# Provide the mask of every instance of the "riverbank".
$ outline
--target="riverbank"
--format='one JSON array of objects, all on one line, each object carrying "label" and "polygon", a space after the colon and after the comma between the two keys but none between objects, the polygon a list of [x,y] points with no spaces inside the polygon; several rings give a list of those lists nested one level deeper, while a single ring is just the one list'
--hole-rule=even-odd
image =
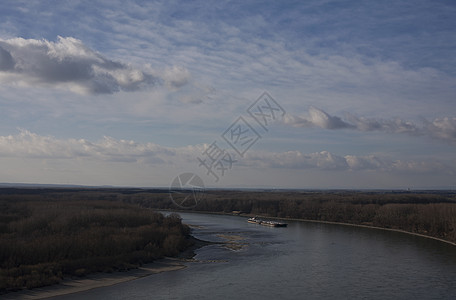
[{"label": "riverbank", "polygon": [[[338,222],[325,221],[315,220],[300,219],[290,218],[268,217],[263,217],[266,218],[285,221],[287,220],[303,222],[321,223],[326,224],[340,225],[358,227],[364,228],[381,230],[388,231],[397,232],[425,238],[431,239],[449,244],[455,246],[456,246],[456,243],[450,241],[435,237],[427,235],[412,232],[398,229],[380,227],[367,225]],[[247,217],[253,217],[253,215],[244,215]],[[264,216],[259,216],[262,217]]]},{"label": "riverbank", "polygon": [[191,261],[195,255],[195,250],[214,243],[201,240],[191,236],[190,239],[192,245],[179,254],[177,258],[164,258],[137,268],[122,272],[104,273],[90,274],[82,278],[67,278],[57,284],[49,286],[27,290],[23,290],[6,294],[0,296],[3,299],[25,299],[29,300],[36,299],[43,299],[70,294],[81,292],[97,288],[115,285],[148,276],[160,273],[180,270],[188,267],[182,262]]},{"label": "riverbank", "polygon": [[[207,190],[194,209],[195,211],[235,213],[272,217],[300,219],[314,221],[325,221],[358,225],[364,225],[390,229],[396,229],[444,240],[456,244],[456,191],[419,191],[415,192],[393,191],[357,191],[353,190],[327,191],[252,191],[230,190]],[[169,200],[169,195],[161,194],[148,194],[148,199],[137,200],[132,202],[145,207],[175,210],[176,206]]]},{"label": "riverbank", "polygon": [[92,274],[80,279],[68,278],[70,279],[64,279],[61,283],[51,286],[16,292],[1,295],[2,299],[42,299],[70,294],[81,292],[97,288],[109,286],[164,272],[176,271],[186,268],[179,260],[171,259],[161,259],[161,260],[148,264],[138,268],[123,272]]},{"label": "riverbank", "polygon": [[191,245],[189,238],[190,228],[182,224],[180,217],[175,214],[163,215],[150,210],[146,210],[135,205],[118,201],[73,199],[59,196],[53,199],[48,196],[33,195],[29,198],[22,196],[9,197],[0,194],[0,285],[0,295],[15,291],[38,288],[58,284],[64,278],[82,278],[86,275],[127,271],[165,257],[175,257]]},{"label": "riverbank", "polygon": [[311,298],[331,299],[336,298],[395,299],[450,298],[455,295],[456,261],[455,250],[453,246],[430,240],[395,233],[359,228],[355,228],[290,221],[288,228],[271,228],[247,223],[245,218],[207,214],[180,213],[183,223],[200,225],[191,233],[198,238],[208,241],[245,243],[246,247],[239,251],[233,251],[221,244],[208,246],[196,251],[197,255],[191,262],[183,262],[187,268],[174,272],[166,272],[111,286],[69,295],[68,298],[95,300],[106,298],[130,299],[199,299],[207,297],[213,299],[241,298],[246,299],[299,299],[306,295]]},{"label": "riverbank", "polygon": [[451,245],[456,246],[456,243],[454,242],[431,236],[412,232],[399,229],[381,227],[361,224],[357,224],[341,222],[324,221],[318,220],[303,219],[295,218],[291,218],[271,217],[262,215],[254,214],[233,213],[217,212],[196,211],[192,210],[176,210],[160,209],[164,211],[183,212],[188,213],[215,214],[213,215],[226,215],[242,217],[244,218],[257,217],[274,220],[306,222],[327,224],[338,225],[349,226],[380,230],[396,232],[417,236],[434,240],[446,243]]},{"label": "riverbank", "polygon": [[[217,236],[226,240],[228,242],[210,242],[204,241],[194,238],[195,244],[180,254],[178,258],[169,258],[146,265],[140,268],[124,272],[109,273],[90,275],[85,278],[79,279],[68,279],[57,285],[25,291],[3,295],[7,299],[40,299],[75,293],[86,291],[92,289],[103,287],[110,286],[163,272],[182,270],[187,267],[183,263],[187,261],[193,261],[194,250],[207,245],[214,244],[223,244],[232,250],[240,250],[237,248],[231,248],[242,242],[242,237],[237,235],[227,234],[219,234]],[[371,229],[376,229],[392,231],[433,239],[456,246],[455,244],[447,241],[409,232],[393,229],[383,228],[365,225],[358,225],[354,224],[333,222],[288,218],[280,218],[264,217],[266,218],[286,221],[307,222],[360,227]],[[208,213],[215,215],[225,215],[238,216],[244,218],[251,216],[247,214],[238,214],[222,213]],[[205,212],[201,212],[185,211],[188,213],[209,214]]]}]

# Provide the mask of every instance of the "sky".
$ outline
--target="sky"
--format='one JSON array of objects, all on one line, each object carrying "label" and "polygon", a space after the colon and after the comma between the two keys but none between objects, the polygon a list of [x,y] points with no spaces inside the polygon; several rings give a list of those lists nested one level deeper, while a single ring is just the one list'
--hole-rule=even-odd
[{"label": "sky", "polygon": [[206,187],[225,188],[380,189],[456,189],[456,26],[456,1],[314,1],[72,1],[0,1],[0,183],[22,183],[168,187],[179,174],[192,173],[200,177]]}]

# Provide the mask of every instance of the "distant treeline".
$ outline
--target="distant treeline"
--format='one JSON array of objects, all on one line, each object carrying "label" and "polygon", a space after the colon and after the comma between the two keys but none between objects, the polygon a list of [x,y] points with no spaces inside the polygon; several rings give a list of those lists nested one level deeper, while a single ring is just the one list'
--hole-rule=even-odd
[{"label": "distant treeline", "polygon": [[166,217],[159,213],[120,201],[115,201],[117,197],[104,197],[102,193],[91,193],[87,194],[76,192],[61,192],[20,193],[4,193],[0,192],[0,293],[26,288],[32,288],[57,283],[65,276],[81,276],[95,272],[107,272],[130,269],[165,256],[175,256],[189,246],[189,227],[182,224],[179,215],[173,214]]},{"label": "distant treeline", "polygon": [[[252,215],[271,217],[304,219],[309,220],[336,222],[364,225],[395,229],[431,236],[456,243],[456,194],[452,192],[420,192],[416,193],[406,192],[355,192],[351,191],[325,192],[257,192],[235,191],[208,191],[198,202],[192,210],[229,213],[236,211]],[[167,194],[145,193],[127,196],[125,201],[139,204],[143,206],[161,209],[177,209]]]}]

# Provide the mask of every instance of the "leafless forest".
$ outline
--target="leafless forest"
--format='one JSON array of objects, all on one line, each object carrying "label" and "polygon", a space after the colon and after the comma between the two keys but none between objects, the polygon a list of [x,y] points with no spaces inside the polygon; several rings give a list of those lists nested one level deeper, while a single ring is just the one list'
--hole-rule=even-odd
[{"label": "leafless forest", "polygon": [[[166,217],[152,209],[182,209],[172,202],[168,191],[148,189],[112,189],[26,188],[22,189],[4,188],[0,190],[0,292],[36,287],[53,284],[68,276],[82,276],[95,272],[110,272],[130,269],[165,256],[176,256],[192,244],[189,238],[190,230],[175,213]],[[398,229],[456,242],[456,193],[442,191],[404,192],[308,191],[214,191],[200,194],[191,210],[207,212],[232,213],[273,217],[338,222]]]}]

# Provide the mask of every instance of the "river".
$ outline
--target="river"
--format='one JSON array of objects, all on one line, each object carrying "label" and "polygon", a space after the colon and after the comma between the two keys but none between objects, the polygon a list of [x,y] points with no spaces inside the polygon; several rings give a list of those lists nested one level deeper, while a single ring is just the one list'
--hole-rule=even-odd
[{"label": "river", "polygon": [[58,297],[51,299],[456,299],[456,246],[433,240],[397,232],[357,227],[329,224],[289,221],[287,228],[273,228],[247,223],[245,217],[192,213],[180,213],[184,222],[193,226],[193,235],[200,239],[217,242],[231,242],[227,244],[216,244],[197,249],[195,258],[198,262],[186,262],[187,269],[157,274],[116,285]]}]

